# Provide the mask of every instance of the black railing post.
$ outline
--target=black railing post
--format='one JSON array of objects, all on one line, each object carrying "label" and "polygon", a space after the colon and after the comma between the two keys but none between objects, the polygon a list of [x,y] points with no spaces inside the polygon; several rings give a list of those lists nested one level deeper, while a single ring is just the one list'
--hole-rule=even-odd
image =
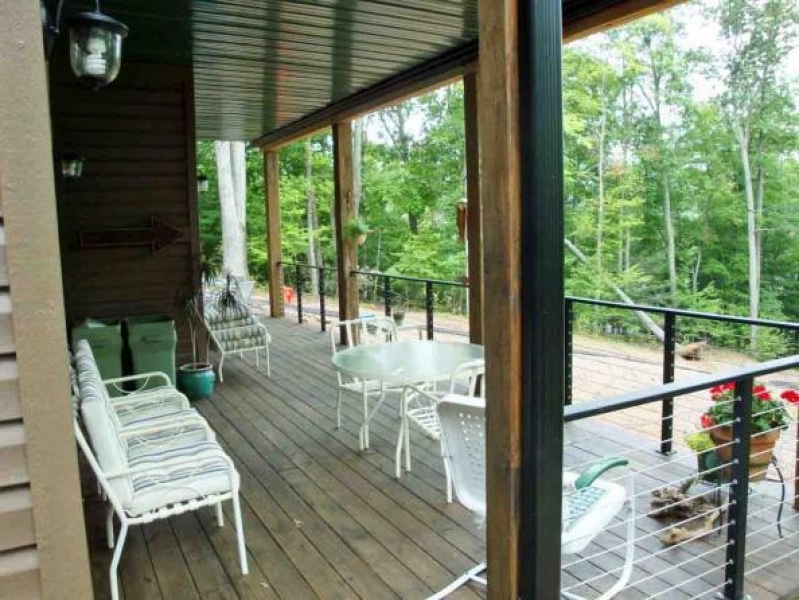
[{"label": "black railing post", "polygon": [[[674,381],[675,373],[676,338],[676,314],[666,312],[664,316],[663,365],[663,383],[670,383]],[[673,453],[673,424],[674,400],[672,396],[663,399],[662,405],[660,453],[665,454]]]},{"label": "black railing post", "polygon": [[391,316],[392,312],[391,303],[391,283],[390,278],[386,276],[384,279],[384,291],[383,289],[384,297],[384,307],[386,316]]},{"label": "black railing post", "polygon": [[321,266],[318,270],[318,277],[319,293],[320,309],[321,331],[326,331],[326,318],[325,295],[325,268]]},{"label": "black railing post", "polygon": [[296,295],[297,301],[298,319],[298,323],[303,323],[302,312],[302,276],[301,267],[298,263],[295,267],[295,275]]},{"label": "black railing post", "polygon": [[565,389],[564,398],[565,405],[571,405],[573,398],[573,316],[574,304],[572,300],[567,298],[565,301],[565,317],[564,330],[565,336],[564,385]]},{"label": "black railing post", "polygon": [[733,409],[734,420],[732,426],[734,442],[732,448],[731,482],[729,494],[728,533],[726,553],[725,581],[724,596],[725,600],[741,600],[746,598],[744,591],[746,540],[749,482],[750,438],[752,432],[751,419],[752,407],[753,379],[736,381]]},{"label": "black railing post", "polygon": [[433,310],[434,312],[433,297],[433,283],[430,281],[425,281],[425,298],[426,320],[427,340],[434,340],[434,317]]}]

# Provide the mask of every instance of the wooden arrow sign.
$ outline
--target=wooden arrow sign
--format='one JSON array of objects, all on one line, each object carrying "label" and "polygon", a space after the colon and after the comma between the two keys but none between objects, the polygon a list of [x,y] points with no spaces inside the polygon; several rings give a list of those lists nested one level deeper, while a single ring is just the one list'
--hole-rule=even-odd
[{"label": "wooden arrow sign", "polygon": [[154,254],[183,236],[181,230],[155,217],[151,217],[151,223],[149,227],[135,228],[123,228],[79,231],[79,244],[81,248],[100,248],[130,246],[150,246]]}]

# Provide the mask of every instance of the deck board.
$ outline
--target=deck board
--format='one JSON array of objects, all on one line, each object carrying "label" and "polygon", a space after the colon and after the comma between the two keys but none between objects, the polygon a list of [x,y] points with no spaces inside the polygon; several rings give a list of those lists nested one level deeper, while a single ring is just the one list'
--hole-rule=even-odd
[{"label": "deck board", "polygon": [[[231,506],[225,506],[225,526],[219,529],[212,509],[181,515],[168,521],[132,528],[119,571],[125,600],[191,598],[213,599],[257,598],[266,600],[424,598],[484,557],[484,527],[459,503],[445,503],[443,470],[436,443],[412,431],[413,469],[398,481],[393,476],[398,421],[395,401],[388,401],[372,422],[370,451],[358,452],[359,400],[345,396],[342,429],[335,429],[336,377],[330,366],[330,336],[310,325],[267,319],[272,337],[272,379],[249,360],[227,360],[224,384],[219,384],[213,399],[196,404],[236,464],[242,478],[242,509],[251,574],[240,576]],[[625,599],[712,597],[710,591],[722,581],[724,534],[675,548],[664,548],[655,534],[664,524],[646,516],[650,491],[663,485],[676,483],[693,472],[690,458],[664,458],[655,452],[656,443],[604,420],[567,426],[566,464],[575,466],[611,454],[628,453],[637,472],[636,567],[632,586],[617,597]],[[563,570],[564,585],[599,577],[620,567],[624,528],[616,522],[584,551],[586,559]],[[96,598],[108,598],[107,576],[110,554],[104,543],[103,510],[90,482],[85,482],[86,512]],[[771,600],[799,583],[799,562],[795,557],[752,574],[750,589],[756,599]],[[763,529],[750,541],[756,547],[776,540],[774,497],[757,491],[750,499],[753,509],[749,531]],[[757,564],[765,564],[796,544],[789,538],[760,552]],[[799,530],[795,512],[787,506],[784,521],[786,537]],[[590,597],[607,587],[607,577],[580,589]],[[452,599],[475,600],[485,593],[475,588],[459,591]],[[564,556],[565,565],[576,559]]]}]

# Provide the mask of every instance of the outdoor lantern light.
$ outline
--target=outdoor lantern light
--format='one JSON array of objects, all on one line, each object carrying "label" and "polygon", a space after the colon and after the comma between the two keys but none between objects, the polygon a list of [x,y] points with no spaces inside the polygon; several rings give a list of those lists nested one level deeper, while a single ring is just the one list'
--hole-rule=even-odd
[{"label": "outdoor lantern light", "polygon": [[[71,67],[78,78],[89,82],[99,87],[109,84],[117,77],[121,66],[122,40],[128,35],[128,27],[119,21],[102,13],[100,9],[100,1],[96,0],[95,11],[79,13],[66,19],[69,32],[69,50]],[[56,37],[60,31],[61,11],[64,0],[59,0],[54,23],[49,21],[44,1],[42,4],[42,12],[45,30],[45,49],[49,56]]]},{"label": "outdoor lantern light", "polygon": [[61,173],[64,178],[69,179],[76,179],[82,176],[84,164],[84,158],[74,153],[65,153],[61,159]]},{"label": "outdoor lantern light", "polygon": [[208,191],[209,187],[209,181],[207,177],[203,174],[199,174],[197,178],[197,189],[199,193],[204,193]]}]

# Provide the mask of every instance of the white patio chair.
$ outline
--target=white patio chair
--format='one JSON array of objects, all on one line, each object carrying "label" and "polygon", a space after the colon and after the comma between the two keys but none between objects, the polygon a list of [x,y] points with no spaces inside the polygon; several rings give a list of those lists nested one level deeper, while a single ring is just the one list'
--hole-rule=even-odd
[{"label": "white patio chair", "polygon": [[[602,531],[627,503],[629,507],[625,563],[619,580],[596,600],[609,600],[626,586],[632,573],[634,555],[635,531],[634,493],[632,486],[632,472],[629,478],[629,490],[617,483],[598,478],[609,469],[628,464],[625,459],[611,458],[600,462],[581,474],[565,471],[563,481],[564,517],[562,522],[561,549],[566,555],[580,552]],[[437,408],[441,429],[441,439],[446,461],[450,463],[453,487],[458,501],[481,518],[485,518],[486,510],[485,465],[485,399],[449,394],[438,403]],[[486,569],[486,563],[482,563],[469,570],[446,587],[427,599],[440,600],[471,581],[486,585],[486,579],[481,575]],[[562,591],[562,595],[573,600],[583,600],[580,596]]]},{"label": "white patio chair", "polygon": [[[359,345],[368,344],[380,344],[393,342],[397,340],[397,330],[395,322],[390,317],[380,316],[371,316],[337,322],[330,327],[330,335],[332,351],[334,355],[340,350],[339,341],[349,349]],[[380,381],[373,381],[347,377],[337,371],[338,391],[336,406],[336,428],[341,428],[341,406],[343,394],[348,393],[358,396],[362,401],[363,421],[359,430],[359,450],[368,449],[370,444],[368,423],[369,419],[369,399],[373,397],[378,398],[372,413],[382,404],[386,392],[400,392],[401,388],[386,386]],[[337,332],[340,338],[337,342]]]},{"label": "white patio chair", "polygon": [[[232,500],[242,574],[248,574],[248,567],[239,499],[239,477],[231,461],[214,439],[210,429],[194,433],[194,438],[184,435],[181,443],[166,443],[156,435],[150,442],[130,447],[130,438],[143,435],[141,431],[120,435],[116,430],[106,406],[101,402],[84,402],[83,420],[91,440],[91,447],[85,437],[77,420],[73,424],[77,442],[96,477],[105,497],[110,502],[106,522],[109,548],[114,548],[109,574],[112,600],[119,599],[117,571],[129,526],[147,523],[207,506],[215,506],[219,526],[223,525],[221,502]],[[121,523],[118,538],[114,541],[113,520],[114,513]],[[149,434],[168,433],[166,425],[159,430],[151,429]]]},{"label": "white patio chair", "polygon": [[[451,375],[447,392],[428,391],[422,388],[417,388],[407,394],[401,412],[402,419],[395,459],[395,473],[398,479],[401,474],[401,449],[405,447],[406,457],[406,466],[410,471],[410,423],[414,423],[426,435],[435,440],[440,440],[440,425],[436,409],[438,403],[445,395],[468,392],[468,396],[485,398],[485,360],[477,360],[460,364]],[[446,494],[448,503],[452,503],[452,485],[448,461],[444,460]],[[444,453],[442,447],[442,458]]]}]

